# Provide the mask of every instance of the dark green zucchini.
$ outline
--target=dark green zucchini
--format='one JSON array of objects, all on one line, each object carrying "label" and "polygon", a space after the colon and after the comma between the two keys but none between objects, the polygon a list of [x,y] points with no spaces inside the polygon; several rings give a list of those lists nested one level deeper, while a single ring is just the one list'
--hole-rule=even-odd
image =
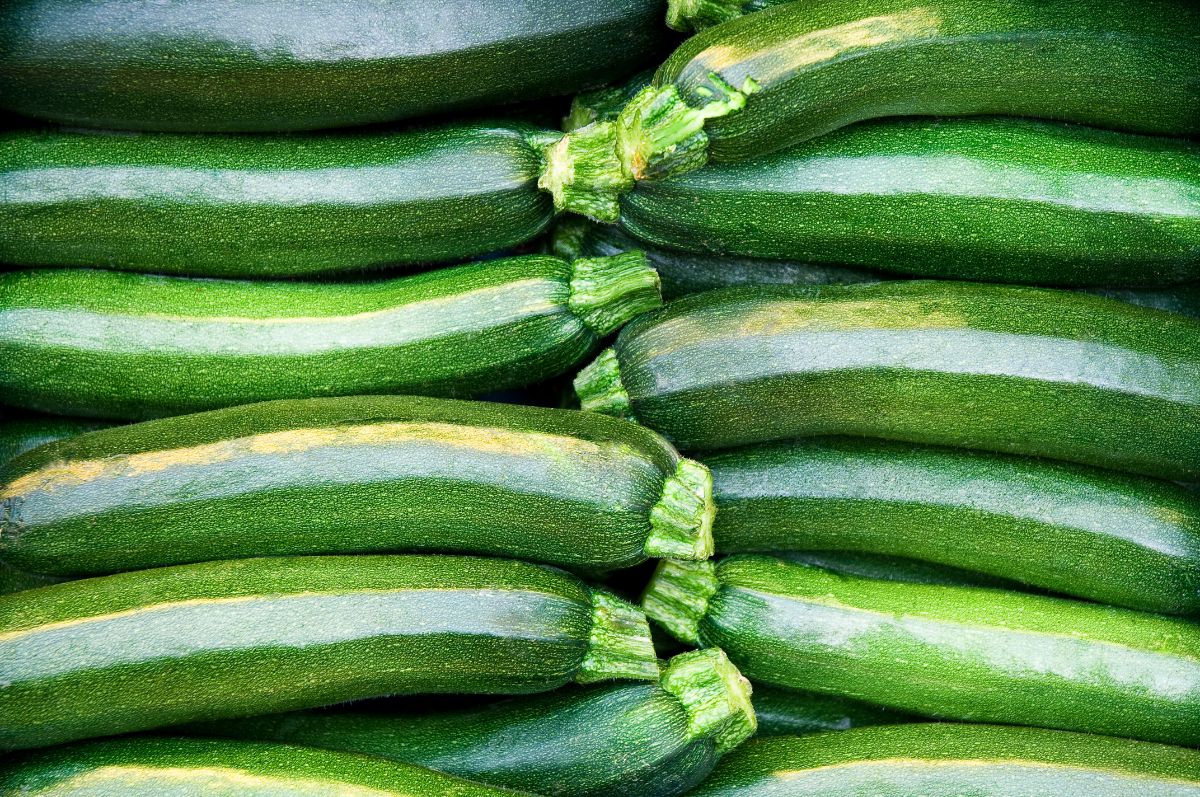
[{"label": "dark green zucchini", "polygon": [[868,437],[1040,456],[1183,481],[1200,481],[1200,321],[1077,292],[959,282],[900,281],[871,284],[806,288],[774,286],[718,291],[687,297],[627,324],[613,345],[575,379],[583,408],[633,417],[687,449],[714,448],[817,435]]},{"label": "dark green zucchini", "polygon": [[718,24],[792,0],[668,0],[667,25],[675,30],[683,32],[698,32]]},{"label": "dark green zucchini", "polygon": [[[107,422],[85,418],[75,418],[45,415],[18,415],[0,419],[0,467],[17,456],[44,444],[86,432],[107,428],[113,424]],[[4,395],[5,401],[12,401],[11,391],[6,390]],[[0,338],[4,335],[7,326],[0,322]],[[0,304],[6,297],[5,292],[0,288]],[[0,287],[7,280],[6,275],[0,275]],[[0,361],[0,371],[8,364]]]},{"label": "dark green zucchini", "polygon": [[660,305],[657,275],[641,254],[629,253],[608,258],[580,259],[571,264],[538,254],[432,271],[413,276],[352,283],[317,283],[204,280],[76,269],[45,270],[0,274],[0,388],[7,403],[45,411],[133,419],[177,414],[272,399],[357,394],[471,395],[538,382],[577,366],[607,336],[635,315]]},{"label": "dark green zucchini", "polygon": [[702,465],[682,458],[661,437],[635,424],[576,411],[402,396],[356,397],[269,402],[147,422],[74,437],[33,450],[0,469],[0,559],[25,571],[58,575],[85,575],[208,560],[273,555],[407,551],[448,551],[508,556],[591,570],[629,566],[650,557],[706,558],[712,551],[711,477]]},{"label": "dark green zucchini", "polygon": [[186,732],[265,740],[356,752],[428,767],[486,783],[561,797],[669,797],[683,793],[701,782],[721,756],[753,734],[755,725],[748,684],[720,651],[713,649],[677,655],[665,666],[660,684],[618,684],[564,690],[547,695],[512,699],[466,710],[400,714],[347,710],[265,716],[189,727]]},{"label": "dark green zucchini", "polygon": [[516,797],[518,793],[471,782],[429,770],[360,755],[282,745],[202,739],[164,738],[137,738],[92,742],[5,758],[0,764],[0,797],[82,797],[86,795],[120,795],[124,797],[298,797],[416,797]]},{"label": "dark green zucchini", "polygon": [[1200,793],[1200,752],[1144,742],[1041,729],[961,724],[915,724],[857,729],[844,733],[797,738],[777,738],[751,742],[723,761],[713,776],[692,794],[696,797],[929,797],[1084,797],[1197,797]]},{"label": "dark green zucchini", "polygon": [[829,438],[732,450],[703,458],[712,472],[718,513],[713,532],[718,552],[852,551],[910,558],[981,572],[1064,594],[1152,612],[1200,615],[1200,497],[1172,483],[1039,459],[848,438]]},{"label": "dark green zucchini", "polygon": [[858,727],[916,721],[915,717],[904,713],[847,699],[755,685],[753,697],[754,708],[758,723],[757,736],[797,735],[846,730]]},{"label": "dark green zucchini", "polygon": [[858,578],[764,556],[738,555],[719,562],[663,562],[649,585],[643,602],[647,614],[684,642],[722,648],[745,675],[757,683],[856,699],[926,716],[964,721],[1027,725],[1104,734],[1191,746],[1200,745],[1200,627],[1190,621],[1084,602],[994,589],[903,583]]},{"label": "dark green zucchini", "polygon": [[520,694],[550,690],[573,681],[584,683],[614,679],[657,680],[659,673],[644,616],[634,607],[559,570],[515,560],[444,556],[280,557],[211,562],[79,580],[0,597],[0,749],[28,748],[183,723],[301,709],[385,694],[438,693]]},{"label": "dark green zucchini", "polygon": [[313,0],[299,4],[285,0],[195,0],[166,4],[120,0],[98,4],[87,0],[13,0],[0,6],[0,108],[69,124],[107,128],[190,132],[285,131],[358,125],[570,93],[624,76],[655,59],[664,41],[662,0],[443,0],[434,6],[422,0]]},{"label": "dark green zucchini", "polygon": [[1153,286],[1200,279],[1200,144],[1041,122],[1001,119],[895,121],[858,126],[770,156],[745,162],[716,165],[670,180],[643,182],[621,200],[621,223],[634,237],[650,244],[699,253],[845,264],[919,276],[1066,286]]},{"label": "dark green zucchini", "polygon": [[18,131],[0,134],[0,261],[23,266],[90,266],[198,276],[289,277],[406,263],[451,261],[503,249],[533,238],[550,223],[552,203],[536,186],[541,166],[539,150],[547,133],[525,125],[476,123],[407,131],[295,136],[205,136]]}]

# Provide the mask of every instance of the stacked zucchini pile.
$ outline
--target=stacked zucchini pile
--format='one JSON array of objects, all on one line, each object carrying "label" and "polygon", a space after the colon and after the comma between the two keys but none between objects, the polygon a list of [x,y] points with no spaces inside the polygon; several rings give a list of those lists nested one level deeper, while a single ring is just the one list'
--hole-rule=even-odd
[{"label": "stacked zucchini pile", "polygon": [[1188,0],[342,0],[9,0],[0,10],[0,254],[0,795],[603,797],[1200,797],[1200,7]]}]

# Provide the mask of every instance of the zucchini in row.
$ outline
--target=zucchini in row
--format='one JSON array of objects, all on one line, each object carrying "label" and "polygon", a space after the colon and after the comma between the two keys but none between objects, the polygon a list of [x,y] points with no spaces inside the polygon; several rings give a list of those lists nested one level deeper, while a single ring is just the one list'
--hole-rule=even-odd
[{"label": "zucchini in row", "polygon": [[771,685],[856,699],[918,714],[962,721],[1018,724],[1113,735],[1190,746],[1200,745],[1200,626],[1184,620],[1071,600],[984,588],[900,583],[850,577],[765,556],[737,555],[719,562],[665,562],[660,565],[643,598],[646,614],[684,642],[722,648],[749,679]]},{"label": "zucchini in row", "polygon": [[77,436],[33,450],[0,469],[0,559],[28,572],[80,576],[199,561],[271,555],[413,551],[451,551],[523,558],[594,571],[633,565],[649,557],[706,558],[712,551],[711,525],[714,512],[708,469],[682,457],[658,435],[635,424],[577,411],[399,396],[357,397],[268,402],[146,422]]},{"label": "zucchini in row", "polygon": [[530,255],[437,270],[414,276],[348,283],[320,283],[205,280],[76,269],[11,272],[0,276],[0,390],[9,404],[51,412],[128,419],[171,415],[274,399],[359,394],[473,395],[539,382],[579,364],[607,336],[637,314],[661,305],[656,274],[639,253],[564,262],[553,257]]},{"label": "zucchini in row", "polygon": [[636,419],[687,449],[706,449],[817,435],[871,437],[1045,457],[1183,481],[1200,481],[1200,321],[1082,293],[962,282],[898,281],[860,285],[804,287],[772,286],[718,291],[687,297],[625,326],[614,345],[577,376],[576,387],[583,408]]},{"label": "zucchini in row", "polygon": [[567,689],[547,695],[512,699],[466,710],[400,714],[348,709],[254,717],[186,728],[189,733],[273,741],[362,753],[427,767],[490,784],[563,797],[667,797],[682,794],[703,781],[719,758],[754,733],[755,721],[747,683],[719,649],[679,654],[665,665],[660,683],[627,683]]},{"label": "zucchini in row", "polygon": [[310,708],[349,700],[390,694],[439,693],[523,694],[550,690],[571,682],[587,683],[615,679],[658,680],[659,672],[643,613],[612,595],[594,590],[563,571],[515,560],[450,556],[345,556],[242,559],[146,570],[64,583],[0,597],[0,749],[29,748],[190,722]]}]

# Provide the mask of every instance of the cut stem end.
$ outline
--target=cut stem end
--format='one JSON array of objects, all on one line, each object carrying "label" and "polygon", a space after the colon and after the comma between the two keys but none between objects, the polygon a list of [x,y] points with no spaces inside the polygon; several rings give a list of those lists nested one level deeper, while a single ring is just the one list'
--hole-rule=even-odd
[{"label": "cut stem end", "polygon": [[713,483],[711,474],[706,466],[693,460],[683,459],[678,463],[675,473],[666,479],[660,499],[651,511],[650,520],[652,531],[643,549],[648,557],[693,560],[704,560],[712,556],[714,551],[712,527],[716,510],[713,497]]},{"label": "cut stem end", "polygon": [[725,754],[753,735],[757,728],[757,721],[751,702],[752,686],[720,648],[702,650],[680,654],[671,659],[665,667],[660,684],[663,689],[676,696],[684,706],[689,720],[689,739],[713,738],[718,754]]},{"label": "cut stem end", "polygon": [[651,639],[649,625],[643,612],[635,606],[605,591],[594,589],[592,593],[593,621],[587,653],[575,677],[577,683],[585,684],[609,680],[657,680],[660,675],[660,668]]},{"label": "cut stem end", "polygon": [[635,316],[661,306],[662,300],[659,276],[642,252],[632,251],[618,255],[574,260],[568,305],[573,313],[599,337],[604,337],[617,330]]},{"label": "cut stem end", "polygon": [[632,414],[630,400],[622,382],[619,363],[615,351],[611,348],[604,351],[590,364],[581,370],[575,379],[573,385],[582,410],[596,412],[630,420],[635,420]]},{"label": "cut stem end", "polygon": [[717,592],[718,586],[715,563],[708,561],[682,561],[669,559],[660,562],[644,593],[642,604],[646,615],[680,641],[695,645],[701,644],[699,624],[706,613],[710,599]]}]

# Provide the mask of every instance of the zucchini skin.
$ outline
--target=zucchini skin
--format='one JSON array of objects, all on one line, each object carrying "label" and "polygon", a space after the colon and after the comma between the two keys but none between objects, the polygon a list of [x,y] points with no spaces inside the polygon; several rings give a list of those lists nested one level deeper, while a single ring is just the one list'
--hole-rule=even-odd
[{"label": "zucchini skin", "polygon": [[848,730],[854,728],[917,721],[912,715],[847,699],[755,685],[753,698],[758,725],[758,736],[789,736]]},{"label": "zucchini skin", "polygon": [[[23,453],[50,442],[88,432],[111,427],[111,423],[96,419],[48,416],[21,415],[11,418],[0,418],[0,467]],[[0,274],[0,286],[5,280],[5,276]],[[5,399],[11,399],[10,395],[6,392]]]},{"label": "zucchini skin", "polygon": [[1183,314],[1200,320],[1200,282],[1155,290],[1151,289],[1137,290],[1114,288],[1099,288],[1089,291],[1096,294],[1142,306]]},{"label": "zucchini skin", "polygon": [[514,797],[517,792],[482,785],[421,768],[354,754],[274,744],[202,739],[166,738],[137,738],[92,742],[5,758],[0,767],[0,795],[7,797],[63,797],[84,794],[119,794],[128,797],[186,797],[200,793],[214,797],[324,797],[332,793],[348,797],[432,797],[452,794],[456,797]]},{"label": "zucchini skin", "polygon": [[469,396],[538,382],[571,369],[597,348],[602,338],[636,313],[660,306],[656,274],[639,255],[587,260],[572,266],[552,257],[530,255],[436,270],[413,276],[348,283],[319,283],[207,280],[77,269],[0,273],[0,387],[8,403],[45,411],[134,420],[283,398],[337,395],[407,394]]},{"label": "zucchini skin", "polygon": [[[971,722],[1018,724],[1104,734],[1189,746],[1200,745],[1200,627],[1185,620],[1076,601],[991,589],[886,582],[849,577],[764,556],[736,555],[718,563],[662,564],[643,604],[649,616],[679,636],[723,649],[748,678],[771,685],[857,699],[927,716]],[[666,589],[687,582],[686,594],[697,599],[697,608],[679,610]]]},{"label": "zucchini skin", "polygon": [[784,4],[725,23],[684,41],[655,74],[655,85],[674,88],[687,104],[701,108],[726,86],[741,87],[750,79],[756,86],[742,110],[705,122],[711,159],[729,161],[758,157],[863,120],[896,116],[953,116],[1002,115],[1059,120],[1106,128],[1165,135],[1196,135],[1200,126],[1200,9],[1185,0],[1152,0],[1134,5],[1120,0],[1065,0],[990,2],[986,0],[815,0]]},{"label": "zucchini skin", "polygon": [[[1200,324],[1197,320],[1074,292],[959,282],[901,281],[876,284],[803,288],[777,286],[718,291],[685,298],[625,326],[610,353],[604,353],[575,380],[584,407],[626,413],[668,437],[684,450],[722,448],[789,438],[832,435],[879,438],[1045,457],[1183,481],[1200,481]],[[615,363],[620,384],[604,383]]]},{"label": "zucchini skin", "polygon": [[524,125],[475,123],[392,133],[373,132],[303,136],[207,136],[18,131],[0,135],[0,260],[20,266],[78,266],[212,277],[295,277],[405,263],[445,262],[504,249],[538,235],[550,223],[553,202],[536,187],[541,159],[530,137],[539,133]]},{"label": "zucchini skin", "polygon": [[1098,602],[1159,613],[1200,615],[1200,497],[1172,483],[1043,460],[876,441],[832,438],[739,449],[704,458],[713,475],[718,514],[714,527],[714,540],[720,553],[843,550],[917,559],[983,573]]},{"label": "zucchini skin", "polygon": [[[704,556],[711,554],[711,482],[691,485],[678,475],[690,466],[661,437],[637,425],[588,413],[488,403],[402,396],[319,399],[269,402],[135,424],[59,441],[21,456],[0,473],[0,559],[28,572],[79,576],[199,561],[273,555],[415,551],[449,551],[525,558],[589,570],[618,568],[643,561],[649,555]],[[689,534],[690,549],[668,547],[675,534]],[[677,494],[689,485],[701,494]]]},{"label": "zucchini skin", "polygon": [[858,797],[865,794],[887,797],[970,795],[974,797],[1047,797],[1054,794],[1117,797],[1134,794],[1157,797],[1193,797],[1200,794],[1200,752],[1145,742],[1031,728],[948,724],[912,724],[856,729],[844,733],[756,740],[722,761],[714,775],[693,794],[697,797],[794,797],[819,794],[823,797]]},{"label": "zucchini skin", "polygon": [[[273,715],[187,727],[188,733],[266,740],[356,752],[427,767],[485,783],[561,797],[599,797],[618,794],[627,797],[674,797],[699,784],[723,754],[754,732],[752,721],[740,711],[727,719],[738,725],[735,735],[722,743],[715,728],[700,729],[698,709],[720,713],[725,687],[706,689],[692,680],[692,691],[673,689],[665,683],[629,683],[560,690],[550,694],[511,699],[465,710],[404,713],[340,710]],[[708,651],[681,655],[692,662],[713,652],[727,665],[723,653]],[[748,690],[748,686],[733,669],[734,690]],[[704,670],[702,680],[713,673]]]},{"label": "zucchini skin", "polygon": [[0,8],[0,95],[4,109],[72,125],[120,129],[190,132],[265,132],[344,127],[566,94],[624,76],[655,58],[664,41],[659,0],[535,0],[518,4],[488,0],[452,0],[432,9],[422,0],[287,2],[283,0],[202,0],[161,6],[132,2],[97,4],[81,0],[17,0]]},{"label": "zucchini skin", "polygon": [[1022,120],[992,119],[920,120],[864,124],[779,153],[744,162],[714,165],[666,180],[641,182],[621,200],[621,224],[633,237],[655,246],[707,254],[844,264],[917,276],[1065,286],[1157,286],[1200,279],[1200,146],[1189,142]]},{"label": "zucchini skin", "polygon": [[[441,556],[284,557],[236,560],[145,570],[60,584],[0,597],[0,662],[6,688],[0,692],[0,749],[30,748],[187,722],[299,709],[388,694],[441,692],[515,694],[543,691],[606,672],[594,663],[605,641],[598,600],[583,582],[563,572],[518,560]],[[644,617],[627,606],[628,660],[624,669],[609,666],[609,677],[658,677]]]}]

